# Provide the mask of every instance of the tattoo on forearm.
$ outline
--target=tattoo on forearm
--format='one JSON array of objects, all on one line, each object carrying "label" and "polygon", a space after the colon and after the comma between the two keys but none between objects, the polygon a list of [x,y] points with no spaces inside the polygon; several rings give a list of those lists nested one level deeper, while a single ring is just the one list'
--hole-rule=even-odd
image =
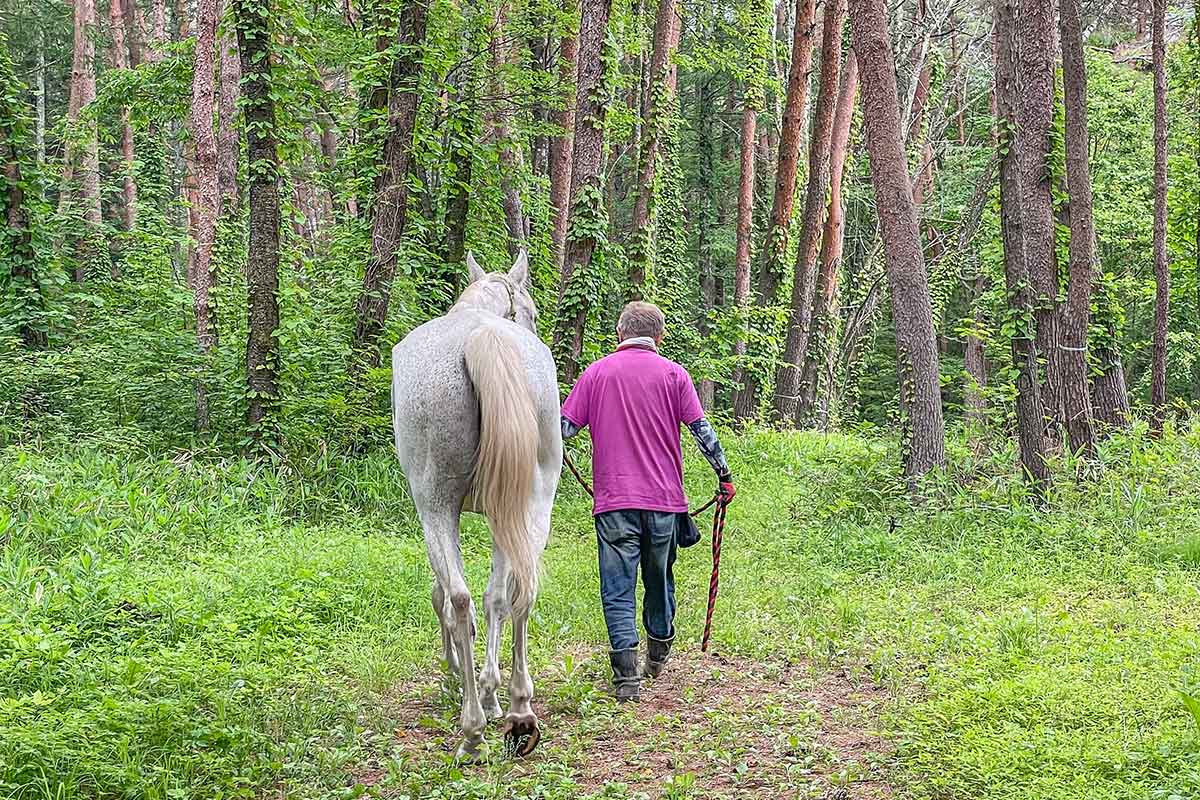
[{"label": "tattoo on forearm", "polygon": [[692,423],[688,427],[701,452],[717,474],[719,478],[727,480],[730,476],[730,470],[722,447],[715,431],[709,422],[702,418]]}]

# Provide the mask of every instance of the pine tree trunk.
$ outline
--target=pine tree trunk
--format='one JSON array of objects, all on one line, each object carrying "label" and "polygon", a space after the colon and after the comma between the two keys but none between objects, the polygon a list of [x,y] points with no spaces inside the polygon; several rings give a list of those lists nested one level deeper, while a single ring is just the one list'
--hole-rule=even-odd
[{"label": "pine tree trunk", "polygon": [[[998,120],[1001,127],[998,145],[1000,156],[1000,210],[1005,270],[1010,306],[1017,319],[1011,342],[1012,357],[1017,374],[1016,412],[1022,465],[1038,490],[1050,480],[1045,460],[1044,415],[1036,346],[1036,334],[1026,244],[1024,202],[1031,199],[1023,194],[1021,167],[1022,151],[1028,144],[1027,138],[1019,134],[1016,102],[1018,94],[1017,51],[1018,35],[1014,0],[997,0],[995,9],[997,45],[996,54],[996,99]],[[1044,146],[1041,142],[1033,141],[1033,147]]]},{"label": "pine tree trunk", "polygon": [[238,173],[241,139],[241,130],[237,123],[237,104],[241,71],[235,33],[227,32],[219,42],[220,50],[218,104],[217,171],[220,201],[220,213],[223,218],[235,212],[239,204]]},{"label": "pine tree trunk", "polygon": [[504,41],[508,10],[507,0],[500,0],[495,9],[489,47],[493,100],[485,119],[489,135],[498,150],[501,187],[504,199],[503,203],[509,236],[507,244],[510,257],[515,259],[520,250],[525,247],[528,236],[527,222],[522,204],[520,183],[524,172],[524,160],[512,129],[512,114],[502,74],[505,67],[512,59],[510,48]]},{"label": "pine tree trunk", "polygon": [[813,423],[821,382],[821,368],[828,363],[833,343],[838,277],[843,252],[845,211],[842,194],[843,175],[848,156],[850,135],[858,83],[857,61],[850,52],[841,78],[830,148],[830,193],[820,255],[820,264],[811,312],[811,331],[808,347],[801,353],[802,363],[796,424],[804,426]]},{"label": "pine tree trunk", "polygon": [[903,407],[906,416],[905,473],[916,477],[945,464],[945,438],[931,300],[908,173],[895,80],[895,70],[884,0],[853,0],[850,13],[855,55],[858,59],[863,93],[864,125],[888,274]]},{"label": "pine tree trunk", "polygon": [[276,141],[270,46],[271,8],[268,0],[233,0],[241,65],[244,121],[247,146],[249,225],[248,254],[246,273],[248,296],[248,338],[246,352],[248,402],[247,425],[249,436],[256,442],[272,443],[277,435],[279,347],[277,335],[280,320],[278,303],[280,226],[279,163]]},{"label": "pine tree trunk", "polygon": [[1062,367],[1058,333],[1058,280],[1049,154],[1054,98],[1055,62],[1053,46],[1054,13],[1052,0],[1022,0],[1016,18],[1019,92],[1017,96],[1017,136],[1021,139],[1019,159],[1022,223],[1026,265],[1032,289],[1037,353],[1045,368],[1041,396],[1044,420],[1043,430],[1060,425],[1062,420]]},{"label": "pine tree trunk", "polygon": [[1167,98],[1165,24],[1166,0],[1152,0],[1152,56],[1154,79],[1154,211],[1153,244],[1155,281],[1156,287],[1152,363],[1151,400],[1151,433],[1161,433],[1167,411],[1167,388],[1166,384],[1168,317],[1170,293],[1170,276],[1166,237],[1167,231]]},{"label": "pine tree trunk", "polygon": [[651,216],[660,142],[665,135],[672,104],[671,96],[673,89],[670,85],[671,58],[675,42],[675,18],[678,13],[677,0],[659,0],[655,23],[652,54],[648,74],[648,84],[643,98],[644,124],[638,155],[638,191],[633,209],[632,224],[633,239],[629,261],[629,299],[641,298],[651,251]]},{"label": "pine tree trunk", "polygon": [[1062,352],[1062,399],[1069,446],[1073,452],[1089,456],[1094,455],[1095,437],[1091,406],[1087,352],[1092,286],[1096,271],[1093,201],[1089,167],[1089,139],[1087,123],[1087,83],[1078,0],[1060,0],[1060,40],[1062,49],[1064,86],[1066,169],[1070,201],[1068,207],[1071,236],[1070,241],[1067,301],[1059,321]]},{"label": "pine tree trunk", "polygon": [[357,377],[364,369],[378,367],[381,357],[378,340],[386,323],[397,254],[404,235],[408,213],[408,176],[411,164],[412,139],[419,99],[418,87],[421,65],[419,49],[425,40],[427,6],[422,1],[405,5],[401,15],[398,38],[400,47],[391,68],[387,134],[384,142],[382,170],[375,180],[371,252],[364,274],[362,289],[356,305],[356,319],[352,342],[352,376]]},{"label": "pine tree trunk", "polygon": [[[714,94],[713,79],[710,73],[697,85],[695,106],[696,114],[695,122],[698,169],[697,176],[697,206],[695,218],[701,311],[700,328],[701,335],[707,337],[712,333],[709,318],[715,302],[715,281],[711,235],[714,220],[715,198],[713,116],[709,111]],[[715,400],[715,381],[706,377],[699,382],[698,392],[703,410],[712,410]]]},{"label": "pine tree trunk", "polygon": [[552,217],[552,248],[556,265],[561,268],[566,238],[571,185],[573,132],[575,124],[575,88],[577,73],[577,61],[578,43],[574,35],[566,35],[561,40],[559,68],[563,95],[560,106],[555,109],[552,115],[553,122],[563,132],[551,138],[549,159],[550,179],[550,194],[549,199]]},{"label": "pine tree trunk", "polygon": [[830,180],[830,146],[837,103],[842,45],[842,31],[846,8],[844,0],[826,0],[822,38],[821,74],[810,146],[808,184],[794,271],[787,332],[783,354],[775,375],[774,420],[785,425],[794,425],[797,418],[802,357],[807,350],[821,236],[825,221],[826,195]]},{"label": "pine tree trunk", "polygon": [[[762,249],[758,285],[758,302],[762,307],[773,304],[782,278],[783,262],[787,252],[799,157],[804,126],[816,24],[813,0],[796,0],[791,56],[776,166],[772,206]],[[756,413],[758,405],[758,383],[752,373],[745,371],[741,386],[734,395],[734,415],[736,420],[747,420]]]},{"label": "pine tree trunk", "polygon": [[579,374],[583,335],[591,301],[584,286],[597,240],[597,233],[605,228],[602,179],[603,139],[606,102],[603,96],[605,80],[603,52],[612,0],[582,0],[578,53],[577,111],[575,120],[571,166],[570,219],[562,267],[558,327],[555,338],[556,348],[559,352],[562,383],[570,386]]},{"label": "pine tree trunk", "polygon": [[[202,355],[207,357],[218,343],[215,303],[211,292],[216,283],[216,265],[212,258],[219,210],[219,197],[216,142],[213,131],[214,67],[219,0],[199,0],[197,11],[197,31],[189,127],[192,155],[189,165],[192,199],[188,273],[191,277],[197,340]],[[198,430],[207,430],[210,425],[207,392],[203,380],[198,378],[195,384],[196,426]]]},{"label": "pine tree trunk", "polygon": [[81,110],[96,99],[94,37],[96,25],[95,0],[74,0],[74,50],[68,108],[68,128],[72,133],[67,142],[64,159],[63,188],[60,198],[59,212],[72,211],[83,218],[84,230],[72,233],[75,260],[74,279],[78,282],[84,280],[102,249],[103,241],[97,127],[95,120],[81,120]]},{"label": "pine tree trunk", "polygon": [[[131,231],[136,224],[137,208],[137,188],[133,172],[134,168],[134,147],[132,127],[130,121],[130,109],[126,106],[122,106],[119,112],[120,120],[123,182],[122,201],[122,223],[125,231]],[[112,62],[114,69],[130,69],[130,51],[126,41],[126,18],[128,14],[125,3],[133,0],[110,0],[110,28],[112,44]],[[131,41],[137,38],[131,35]]]},{"label": "pine tree trunk", "polygon": [[[734,276],[734,304],[741,319],[748,321],[751,281],[751,240],[753,232],[756,133],[758,109],[761,91],[748,86],[744,100],[741,130],[740,173],[736,225],[736,242]],[[742,386],[743,361],[747,346],[744,327],[734,345],[734,355],[737,366],[734,375],[734,386]]]}]

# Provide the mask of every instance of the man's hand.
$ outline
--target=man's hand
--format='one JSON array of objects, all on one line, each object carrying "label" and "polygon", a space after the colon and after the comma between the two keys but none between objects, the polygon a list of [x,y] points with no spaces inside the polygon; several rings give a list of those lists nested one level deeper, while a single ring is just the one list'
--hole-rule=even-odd
[{"label": "man's hand", "polygon": [[736,495],[736,490],[731,477],[725,477],[719,484],[718,494],[720,495],[722,504],[729,505]]}]

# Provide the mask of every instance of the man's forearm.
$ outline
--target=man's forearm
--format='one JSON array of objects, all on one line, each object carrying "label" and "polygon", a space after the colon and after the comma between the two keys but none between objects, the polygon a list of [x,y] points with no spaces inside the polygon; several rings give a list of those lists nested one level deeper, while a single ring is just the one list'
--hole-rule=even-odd
[{"label": "man's forearm", "polygon": [[688,425],[688,428],[696,442],[699,449],[716,473],[720,481],[728,481],[731,477],[731,473],[722,447],[715,431],[709,422],[702,418]]},{"label": "man's forearm", "polygon": [[577,425],[564,415],[560,415],[560,419],[562,438],[564,441],[571,438],[579,433],[582,427]]}]

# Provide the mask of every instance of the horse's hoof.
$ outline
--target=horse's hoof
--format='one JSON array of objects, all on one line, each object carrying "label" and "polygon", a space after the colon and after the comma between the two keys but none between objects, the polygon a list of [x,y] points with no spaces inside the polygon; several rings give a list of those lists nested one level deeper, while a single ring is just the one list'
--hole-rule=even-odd
[{"label": "horse's hoof", "polygon": [[504,736],[506,749],[509,754],[518,758],[524,758],[532,753],[540,741],[541,734],[537,719],[533,714],[508,716],[504,729]]},{"label": "horse's hoof", "polygon": [[497,698],[494,696],[489,700],[484,700],[482,704],[485,716],[490,721],[496,720],[504,716],[503,710]]},{"label": "horse's hoof", "polygon": [[480,745],[482,744],[482,740],[465,739],[457,746],[455,758],[458,762],[473,763],[479,761],[481,757]]}]

